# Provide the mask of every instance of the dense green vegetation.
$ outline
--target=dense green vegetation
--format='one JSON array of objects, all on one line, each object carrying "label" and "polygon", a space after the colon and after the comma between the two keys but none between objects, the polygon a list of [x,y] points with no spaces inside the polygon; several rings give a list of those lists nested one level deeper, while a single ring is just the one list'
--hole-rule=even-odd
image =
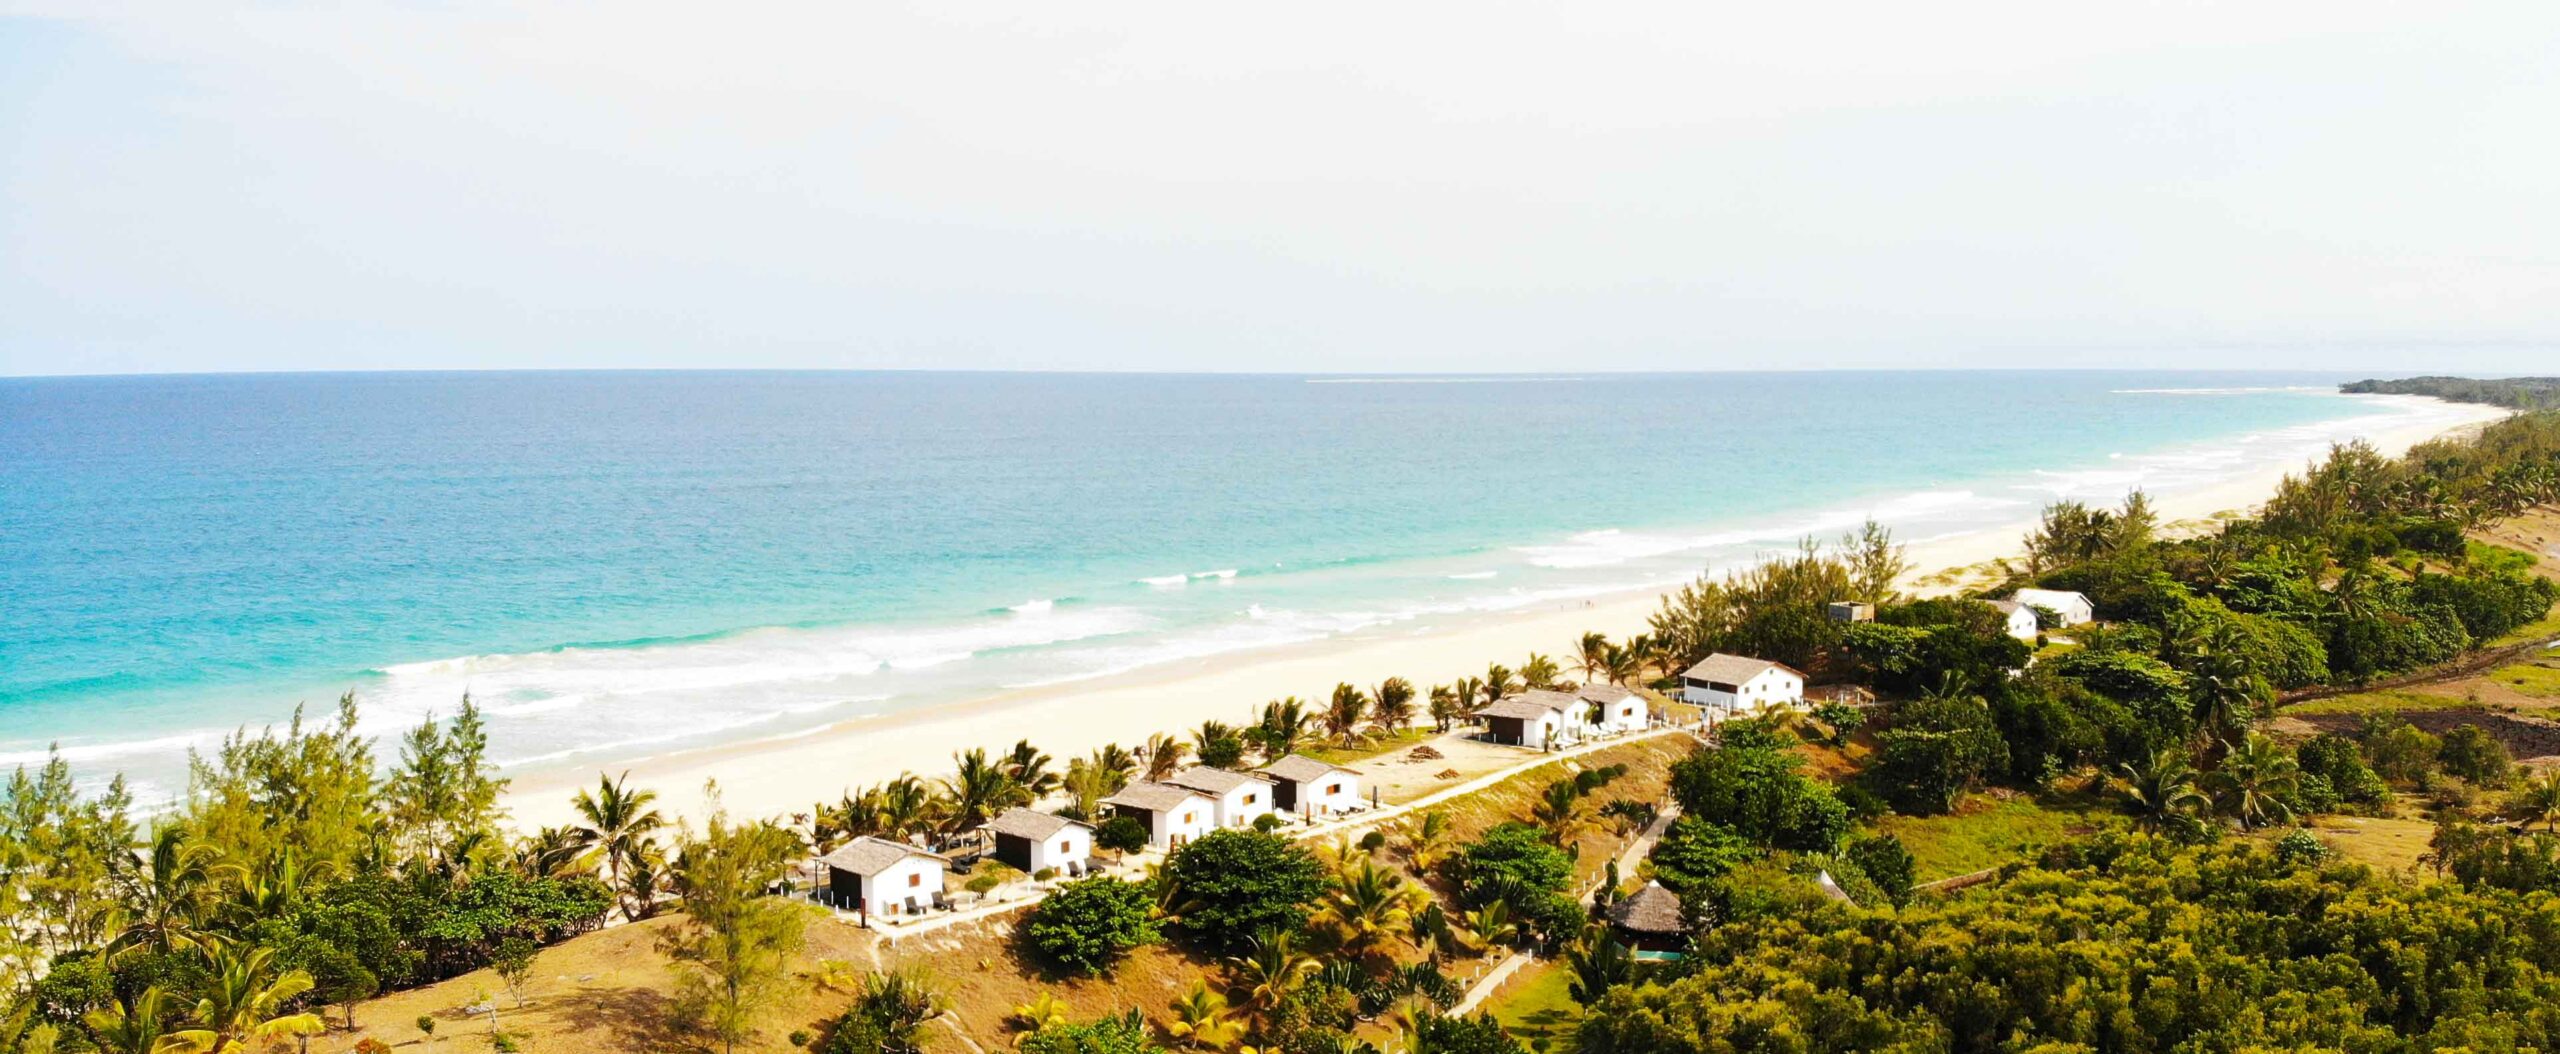
[{"label": "dense green vegetation", "polygon": [[2453,401],[2477,403],[2529,410],[2549,408],[2560,404],[2560,377],[2523,377],[2500,379],[2480,379],[2446,376],[2423,376],[2396,380],[2366,379],[2342,385],[2341,391],[2356,394],[2386,394],[2430,396]]}]

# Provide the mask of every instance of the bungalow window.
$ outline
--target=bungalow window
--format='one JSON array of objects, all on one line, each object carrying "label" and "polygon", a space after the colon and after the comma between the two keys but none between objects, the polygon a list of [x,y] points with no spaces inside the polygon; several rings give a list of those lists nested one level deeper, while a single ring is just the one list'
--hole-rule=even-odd
[{"label": "bungalow window", "polygon": [[909,875],[909,886],[916,887],[921,885],[921,872],[911,872]]},{"label": "bungalow window", "polygon": [[1242,804],[1249,806],[1256,804],[1258,800],[1258,795],[1249,793],[1243,799]]},{"label": "bungalow window", "polygon": [[1182,815],[1181,822],[1185,824],[1190,824],[1194,822],[1194,813],[1187,812]]},{"label": "bungalow window", "polygon": [[1324,789],[1325,795],[1333,795],[1341,792],[1341,784],[1338,782],[1327,784]]}]

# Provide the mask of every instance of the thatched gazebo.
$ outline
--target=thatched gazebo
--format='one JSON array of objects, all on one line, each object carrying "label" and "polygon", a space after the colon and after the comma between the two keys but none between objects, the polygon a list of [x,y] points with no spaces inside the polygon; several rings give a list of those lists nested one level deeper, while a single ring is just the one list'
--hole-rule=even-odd
[{"label": "thatched gazebo", "polygon": [[1608,913],[1610,923],[1621,939],[1638,951],[1675,952],[1685,948],[1689,931],[1681,898],[1656,882],[1649,882],[1642,889],[1611,906]]}]

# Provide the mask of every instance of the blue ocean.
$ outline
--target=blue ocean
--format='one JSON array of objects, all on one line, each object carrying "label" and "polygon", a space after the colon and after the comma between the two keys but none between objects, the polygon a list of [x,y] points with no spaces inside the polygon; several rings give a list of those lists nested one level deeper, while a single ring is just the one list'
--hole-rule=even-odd
[{"label": "blue ocean", "polygon": [[2002,372],[1366,377],[817,372],[292,374],[0,380],[0,763],[25,763],[57,743],[89,777],[125,769],[162,797],[181,788],[184,752],[354,690],[382,732],[473,694],[491,714],[497,754],[515,766],[590,765],[725,740],[785,734],[861,715],[1184,663],[1383,626],[1434,624],[1567,598],[1659,586],[1876,515],[1909,540],[2018,521],[2058,496],[2113,500],[2135,485],[2168,491],[2311,456],[2333,439],[2431,409],[2428,403],[2338,396],[2332,375]]}]

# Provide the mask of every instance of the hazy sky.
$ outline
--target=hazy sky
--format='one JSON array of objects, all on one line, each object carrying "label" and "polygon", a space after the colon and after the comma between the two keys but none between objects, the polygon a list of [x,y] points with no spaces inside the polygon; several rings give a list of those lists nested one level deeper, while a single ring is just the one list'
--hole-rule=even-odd
[{"label": "hazy sky", "polygon": [[525,13],[467,2],[213,15],[213,4],[1,3],[0,128],[0,374],[393,367],[827,366],[1274,370],[1502,370],[2074,365],[2334,367],[2361,370],[2560,370],[2560,3],[2052,3],[1293,4],[931,3],[596,5]]}]

